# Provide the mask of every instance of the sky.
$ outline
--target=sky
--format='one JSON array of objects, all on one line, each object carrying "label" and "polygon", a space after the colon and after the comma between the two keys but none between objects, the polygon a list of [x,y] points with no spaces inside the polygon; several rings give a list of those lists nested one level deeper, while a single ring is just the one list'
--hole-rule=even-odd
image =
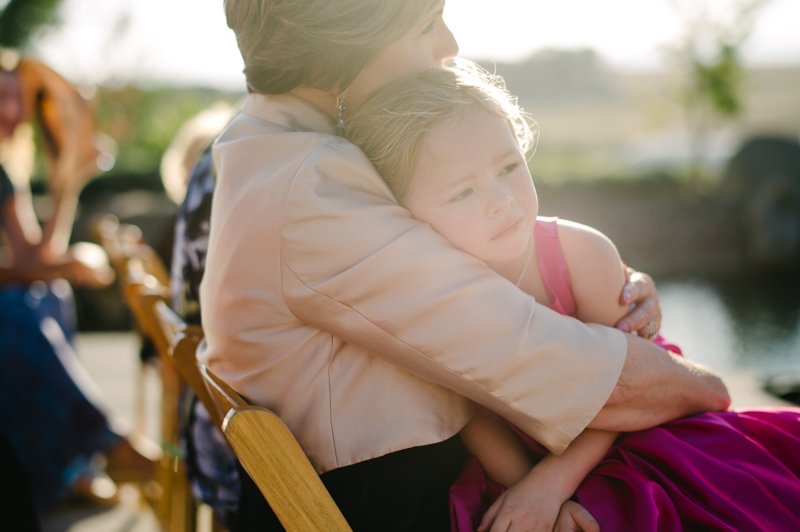
[{"label": "sky", "polygon": [[[200,85],[224,89],[243,89],[242,63],[233,34],[226,26],[221,0],[64,0],[62,6],[62,25],[39,36],[33,52],[72,81],[102,84],[135,80],[157,84]],[[511,61],[522,59],[543,48],[595,48],[611,67],[629,70],[655,70],[665,67],[665,48],[681,40],[685,26],[672,4],[676,3],[686,9],[706,4],[718,20],[728,20],[737,0],[448,0],[445,12],[446,19],[459,42],[462,57]],[[751,65],[800,64],[800,0],[773,0],[760,13],[753,31],[743,48],[744,60]]]}]

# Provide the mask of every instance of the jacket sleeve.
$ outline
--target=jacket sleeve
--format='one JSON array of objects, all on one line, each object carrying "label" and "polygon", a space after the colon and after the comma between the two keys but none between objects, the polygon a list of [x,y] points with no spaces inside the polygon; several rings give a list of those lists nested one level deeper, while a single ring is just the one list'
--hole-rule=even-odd
[{"label": "jacket sleeve", "polygon": [[303,163],[289,191],[281,228],[281,283],[285,304],[297,318],[359,346],[401,368],[454,391],[494,410],[556,453],[561,453],[597,414],[614,388],[626,356],[626,343],[622,332],[595,325],[586,325],[548,309],[489,269],[483,262],[450,246],[448,242],[397,204],[390,191],[355,145],[339,143],[319,148]]}]

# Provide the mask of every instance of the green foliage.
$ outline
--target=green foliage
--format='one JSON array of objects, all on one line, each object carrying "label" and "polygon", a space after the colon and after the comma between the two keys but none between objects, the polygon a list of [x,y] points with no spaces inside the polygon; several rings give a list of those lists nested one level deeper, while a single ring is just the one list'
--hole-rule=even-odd
[{"label": "green foliage", "polygon": [[729,44],[722,44],[717,59],[706,63],[696,58],[693,62],[693,71],[694,85],[688,96],[693,99],[708,102],[713,110],[721,117],[732,117],[738,115],[742,108],[741,99],[741,82],[743,78],[743,70],[737,55],[736,47]]},{"label": "green foliage", "polygon": [[0,12],[0,47],[23,49],[28,43],[35,30],[44,25],[54,24],[58,21],[56,12],[61,0],[10,0]]},{"label": "green foliage", "polygon": [[[181,126],[192,117],[220,100],[233,105],[243,96],[239,93],[227,93],[210,89],[192,88],[168,88],[144,89],[130,86],[119,88],[100,88],[90,102],[93,107],[96,130],[109,136],[117,143],[116,163],[111,170],[101,175],[99,179],[115,179],[147,188],[161,188],[159,169],[161,158]],[[37,133],[37,164],[31,182],[37,190],[44,186],[45,176],[41,135]]]},{"label": "green foliage", "polygon": [[704,108],[723,118],[735,117],[742,111],[741,91],[744,72],[739,55],[740,48],[752,32],[758,13],[773,0],[737,0],[725,11],[726,17],[720,12],[712,13],[712,3],[707,0],[668,0],[682,19],[686,29],[683,42],[673,50],[678,60],[688,71],[690,82],[685,96],[689,114],[696,113]]},{"label": "green foliage", "polygon": [[220,100],[233,104],[242,96],[237,93],[225,93],[208,89],[174,88],[143,89],[131,86],[120,88],[101,88],[93,100],[96,128],[114,139],[119,147],[116,165],[108,174],[149,175],[157,174],[162,155],[181,126],[191,117]]},{"label": "green foliage", "polygon": [[674,55],[687,74],[688,82],[684,97],[687,118],[692,137],[691,174],[699,184],[703,172],[702,163],[707,132],[712,128],[714,120],[736,118],[742,111],[742,84],[744,72],[739,55],[740,48],[752,32],[758,13],[773,0],[732,0],[725,10],[713,9],[715,5],[711,0],[667,0],[682,19],[686,29],[683,42],[673,49]]}]

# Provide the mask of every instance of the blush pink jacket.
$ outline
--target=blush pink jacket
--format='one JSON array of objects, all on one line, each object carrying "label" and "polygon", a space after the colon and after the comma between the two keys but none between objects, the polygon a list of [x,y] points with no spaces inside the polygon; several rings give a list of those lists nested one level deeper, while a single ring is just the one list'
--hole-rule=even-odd
[{"label": "blush pink jacket", "polygon": [[200,359],[253,403],[272,409],[286,422],[319,473],[407,448],[439,442],[456,434],[472,416],[475,401],[491,408],[557,454],[596,416],[613,389],[627,354],[623,333],[556,314],[492,271],[484,263],[451,247],[448,242],[397,204],[390,191],[358,148],[335,135],[334,120],[317,108],[292,95],[270,96],[250,95],[244,107],[216,143],[214,151],[218,177],[212,209],[209,251],[201,295],[206,343]]}]

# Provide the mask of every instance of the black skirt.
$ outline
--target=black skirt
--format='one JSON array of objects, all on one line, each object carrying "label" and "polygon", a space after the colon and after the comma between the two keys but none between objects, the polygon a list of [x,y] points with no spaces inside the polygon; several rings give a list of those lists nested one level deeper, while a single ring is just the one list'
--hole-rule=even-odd
[{"label": "black skirt", "polygon": [[[444,442],[402,450],[377,458],[327,472],[320,477],[354,532],[448,532],[450,528],[449,505],[449,488],[456,479],[469,454],[457,434]],[[251,478],[241,469],[241,497],[238,511],[230,523],[230,532],[283,531],[283,528]]]}]

